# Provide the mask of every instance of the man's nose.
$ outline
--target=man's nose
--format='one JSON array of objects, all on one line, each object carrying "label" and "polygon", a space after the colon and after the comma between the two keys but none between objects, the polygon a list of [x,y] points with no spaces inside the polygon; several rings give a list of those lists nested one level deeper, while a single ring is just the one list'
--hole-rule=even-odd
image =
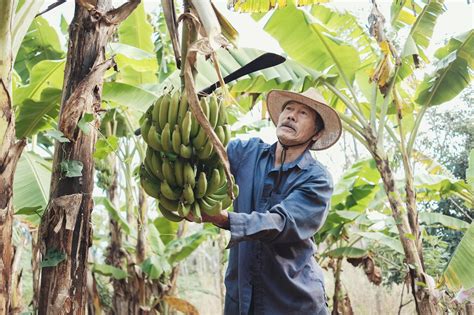
[{"label": "man's nose", "polygon": [[290,120],[295,121],[295,116],[293,112],[289,112],[291,113],[288,113],[287,118],[287,120]]}]

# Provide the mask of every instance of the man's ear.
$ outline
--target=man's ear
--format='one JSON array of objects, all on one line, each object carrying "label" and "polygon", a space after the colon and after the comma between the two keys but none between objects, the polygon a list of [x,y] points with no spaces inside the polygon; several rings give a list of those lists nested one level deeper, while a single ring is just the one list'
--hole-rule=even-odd
[{"label": "man's ear", "polygon": [[321,130],[317,132],[312,138],[312,139],[315,143],[323,134],[323,130]]}]

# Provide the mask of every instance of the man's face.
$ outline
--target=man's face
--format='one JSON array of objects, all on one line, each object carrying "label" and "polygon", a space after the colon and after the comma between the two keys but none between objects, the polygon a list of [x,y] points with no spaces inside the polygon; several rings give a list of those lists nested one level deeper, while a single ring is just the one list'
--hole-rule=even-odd
[{"label": "man's face", "polygon": [[[316,133],[315,123],[316,119],[316,112],[306,105],[294,102],[289,102],[282,111],[279,116],[276,133],[281,142],[286,145],[290,145],[299,144],[309,140],[311,136]],[[319,136],[314,136],[313,139],[316,140]]]}]

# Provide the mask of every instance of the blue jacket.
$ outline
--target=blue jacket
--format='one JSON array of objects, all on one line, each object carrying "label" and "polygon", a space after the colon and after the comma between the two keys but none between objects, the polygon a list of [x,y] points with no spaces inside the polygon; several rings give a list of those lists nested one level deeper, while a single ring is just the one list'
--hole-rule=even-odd
[{"label": "blue jacket", "polygon": [[312,158],[308,150],[293,162],[284,164],[279,187],[274,188],[280,167],[274,168],[276,142],[272,145],[266,144],[256,137],[247,141],[237,140],[231,142],[227,149],[232,172],[240,189],[240,193],[234,204],[234,212],[229,212],[230,230],[231,234],[229,263],[225,281],[226,286],[225,315],[250,314],[250,305],[252,300],[253,313],[259,315],[328,314],[322,271],[313,256],[316,250],[312,237],[323,224],[326,218],[333,189],[332,179],[325,167]]}]

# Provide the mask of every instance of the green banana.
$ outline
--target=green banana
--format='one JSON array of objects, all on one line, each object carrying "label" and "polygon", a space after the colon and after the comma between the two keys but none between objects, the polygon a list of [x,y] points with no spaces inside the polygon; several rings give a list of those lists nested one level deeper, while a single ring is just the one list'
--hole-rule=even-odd
[{"label": "green banana", "polygon": [[188,145],[181,144],[180,149],[180,153],[179,153],[181,157],[188,159],[190,159],[192,155],[193,151],[193,150],[192,146]]},{"label": "green banana", "polygon": [[181,192],[176,191],[171,188],[167,181],[164,181],[161,183],[160,190],[164,197],[170,200],[179,200],[181,196]]},{"label": "green banana", "polygon": [[219,126],[221,126],[227,123],[227,115],[224,102],[222,101],[221,100],[219,107],[218,119],[217,124]]},{"label": "green banana", "polygon": [[191,117],[192,113],[188,111],[185,115],[181,125],[181,141],[184,145],[188,145],[190,141],[191,131],[191,122],[192,124]]},{"label": "green banana", "polygon": [[224,146],[227,146],[228,142],[229,143],[231,139],[231,128],[229,124],[226,124],[224,125],[225,139],[223,143]]},{"label": "green banana", "polygon": [[153,176],[151,172],[148,171],[144,163],[143,162],[140,166],[139,173],[140,178],[143,178],[153,183],[158,185],[160,184],[160,180],[154,176]]},{"label": "green banana", "polygon": [[190,185],[193,189],[195,185],[195,174],[193,166],[188,162],[185,162],[184,165],[183,169],[184,177],[184,184],[186,185]]},{"label": "green banana", "polygon": [[233,189],[234,197],[237,198],[239,194],[239,187],[238,185],[234,183],[233,185]]},{"label": "green banana", "polygon": [[160,203],[158,206],[160,211],[163,216],[164,217],[169,220],[175,222],[179,222],[185,219],[173,213],[167,209]]},{"label": "green banana", "polygon": [[174,171],[173,166],[169,159],[167,158],[163,158],[162,169],[163,175],[168,184],[172,186],[176,186],[176,180]]},{"label": "green banana", "polygon": [[161,95],[155,103],[154,103],[151,115],[152,119],[152,120],[155,124],[159,124],[160,107],[162,102],[163,102],[164,96],[163,94],[162,97]]},{"label": "green banana", "polygon": [[200,172],[199,176],[195,189],[195,197],[200,198],[201,198],[206,194],[207,188],[207,180],[206,175],[204,172]]},{"label": "green banana", "polygon": [[205,128],[200,127],[199,130],[198,134],[196,136],[192,141],[194,147],[198,150],[199,150],[203,147],[206,142],[207,138],[207,135],[204,129]]},{"label": "green banana", "polygon": [[195,202],[194,193],[192,186],[188,184],[185,184],[183,191],[183,197],[187,204],[191,204]]},{"label": "green banana", "polygon": [[181,135],[178,124],[177,126],[176,124],[173,132],[172,135],[172,145],[173,151],[177,154],[181,153],[180,152],[181,142]]},{"label": "green banana", "polygon": [[209,105],[207,100],[208,99],[203,97],[202,99],[201,97],[200,104],[201,108],[204,113],[204,114],[208,119],[209,117]]},{"label": "green banana", "polygon": [[224,167],[221,165],[219,165],[218,170],[219,170],[220,178],[220,182],[219,186],[221,187],[223,186],[227,186],[225,185],[226,183],[226,177]]},{"label": "green banana", "polygon": [[222,144],[225,146],[224,141],[225,143],[225,131],[223,126],[217,126],[215,130],[217,136]]},{"label": "green banana", "polygon": [[191,138],[192,138],[196,137],[200,129],[201,129],[199,124],[194,114],[192,112],[191,115]]},{"label": "green banana", "polygon": [[202,219],[201,210],[198,202],[196,202],[191,205],[191,212],[193,216],[194,222],[199,223],[203,222],[202,221]]},{"label": "green banana", "polygon": [[199,150],[198,149],[197,155],[200,160],[206,160],[210,159],[214,150],[213,149],[213,145],[209,137],[205,145]]},{"label": "green banana", "polygon": [[222,210],[224,210],[228,208],[232,205],[232,201],[230,197],[226,195],[224,199],[222,199]]},{"label": "green banana", "polygon": [[182,202],[180,202],[177,210],[179,215],[184,218],[185,216],[186,218],[189,214],[191,209],[191,205],[187,205]]},{"label": "green banana", "polygon": [[158,120],[161,130],[164,130],[165,125],[168,123],[168,113],[170,105],[171,100],[169,94],[164,95],[164,96],[159,108],[159,118]]},{"label": "green banana", "polygon": [[141,134],[143,139],[144,139],[145,143],[149,144],[148,143],[148,134],[149,130],[151,127],[151,120],[146,117],[145,117],[140,127]]},{"label": "green banana", "polygon": [[171,135],[170,126],[167,122],[164,127],[161,135],[161,139],[162,151],[169,152],[173,152],[172,148],[171,139]]},{"label": "green banana", "polygon": [[145,192],[150,196],[154,198],[159,198],[160,185],[152,181],[145,177],[141,177],[140,179],[140,183]]},{"label": "green banana", "polygon": [[175,92],[171,97],[170,104],[168,110],[168,122],[170,126],[174,126],[177,122],[178,118],[178,114],[180,102],[179,103],[180,94],[179,92]]},{"label": "green banana", "polygon": [[219,106],[217,98],[214,93],[210,98],[209,105],[209,114],[208,118],[212,128],[215,128],[217,124],[219,111]]},{"label": "green banana", "polygon": [[212,203],[208,203],[208,201],[204,199],[200,199],[198,202],[200,206],[200,210],[208,215],[213,216],[219,214],[222,209],[222,202],[219,201],[213,204]]},{"label": "green banana", "polygon": [[159,152],[153,152],[153,154],[151,160],[151,164],[152,168],[151,171],[154,176],[158,178],[162,181],[164,180],[164,177],[162,171],[162,160]]},{"label": "green banana", "polygon": [[149,147],[147,147],[147,148],[144,161],[143,162],[144,166],[148,173],[152,174],[153,165],[152,162],[153,154],[153,150]]},{"label": "green banana", "polygon": [[156,127],[157,126],[153,125],[149,128],[147,140],[148,140],[148,145],[154,149],[155,150],[159,151],[163,151],[163,147],[162,145],[160,136],[156,129]]},{"label": "green banana", "polygon": [[220,177],[219,170],[217,169],[213,169],[209,182],[208,182],[206,194],[207,195],[213,194],[219,187],[220,181]]},{"label": "green banana", "polygon": [[181,96],[179,104],[178,117],[177,122],[180,126],[181,125],[188,111],[188,106],[186,90],[185,92],[184,90]]},{"label": "green banana", "polygon": [[182,160],[178,158],[174,163],[174,169],[176,182],[179,187],[183,187],[184,185],[184,164]]},{"label": "green banana", "polygon": [[178,201],[170,200],[165,197],[161,194],[160,195],[158,199],[160,204],[164,207],[169,211],[173,211],[173,212],[177,211],[179,204],[179,202]]}]

